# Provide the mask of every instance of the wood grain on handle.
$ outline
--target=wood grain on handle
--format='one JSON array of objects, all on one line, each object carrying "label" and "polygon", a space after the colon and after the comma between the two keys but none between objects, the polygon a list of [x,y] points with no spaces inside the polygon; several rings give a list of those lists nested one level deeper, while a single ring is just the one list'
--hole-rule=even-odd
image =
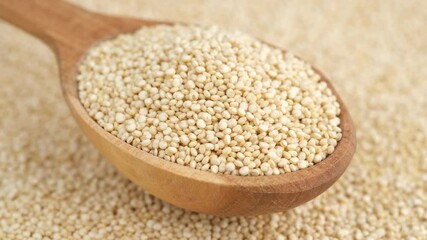
[{"label": "wood grain on handle", "polygon": [[109,38],[123,32],[132,32],[142,26],[148,26],[160,23],[161,22],[139,19],[109,16],[88,11],[76,6],[60,0],[0,0],[0,18],[5,20],[41,39],[46,43],[58,54],[58,47],[73,48],[78,52],[85,51],[95,42]]},{"label": "wood grain on handle", "polygon": [[63,1],[51,0],[0,0],[0,17],[4,19],[41,39],[46,42],[50,47],[56,48],[55,44],[59,43],[70,46],[79,46],[79,44],[75,44],[75,41],[79,41],[81,38],[74,33],[81,31],[82,27],[86,28],[91,26],[83,26],[85,20],[89,19],[93,20],[93,15],[82,9],[74,6]]}]

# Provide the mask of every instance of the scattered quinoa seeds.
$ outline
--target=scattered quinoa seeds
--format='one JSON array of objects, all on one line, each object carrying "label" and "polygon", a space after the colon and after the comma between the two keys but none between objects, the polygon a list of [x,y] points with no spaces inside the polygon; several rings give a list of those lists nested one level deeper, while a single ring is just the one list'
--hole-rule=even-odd
[{"label": "scattered quinoa seeds", "polygon": [[224,31],[216,27],[206,28],[179,25],[171,26],[161,25],[153,27],[145,27],[132,34],[123,34],[111,40],[101,43],[90,51],[79,67],[78,84],[80,100],[92,118],[107,131],[131,145],[171,162],[210,172],[245,176],[276,175],[309,167],[325,159],[327,155],[332,153],[341,137],[339,113],[340,109],[335,97],[327,86],[307,63],[242,33]]},{"label": "scattered quinoa seeds", "polygon": [[354,159],[344,174],[328,191],[311,201],[287,212],[248,217],[219,217],[191,212],[175,207],[152,196],[117,172],[83,134],[72,117],[62,95],[55,57],[49,48],[40,41],[7,23],[0,21],[0,97],[0,240],[84,240],[135,240],[169,239],[190,240],[203,239],[210,240],[378,240],[425,240],[427,235],[427,114],[426,110],[427,68],[427,35],[425,31],[427,1],[420,0],[410,1],[390,0],[387,5],[382,1],[271,1],[214,1],[215,7],[202,1],[157,1],[134,1],[130,4],[119,4],[100,0],[72,1],[87,8],[120,14],[133,13],[133,16],[220,24],[231,28],[250,29],[251,33],[283,46],[290,46],[295,52],[318,63],[328,74],[350,110],[357,129],[358,146]]}]

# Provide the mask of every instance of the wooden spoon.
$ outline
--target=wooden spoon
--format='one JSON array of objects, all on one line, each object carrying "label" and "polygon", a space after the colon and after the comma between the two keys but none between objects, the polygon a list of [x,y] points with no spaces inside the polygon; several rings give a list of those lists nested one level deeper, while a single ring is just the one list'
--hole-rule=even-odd
[{"label": "wooden spoon", "polygon": [[83,131],[107,159],[124,175],[150,193],[174,205],[193,211],[226,216],[265,214],[288,210],[314,198],[331,186],[342,174],[350,162],[356,148],[355,130],[349,113],[337,93],[327,79],[318,71],[337,97],[341,110],[340,118],[343,135],[334,152],[321,162],[306,169],[274,176],[232,176],[207,172],[169,162],[129,145],[101,128],[88,114],[79,101],[76,82],[77,66],[84,55],[93,45],[103,40],[111,38],[121,33],[134,31],[141,27],[154,25],[162,22],[108,16],[89,12],[64,2],[56,0],[0,0],[0,17],[31,33],[48,44],[56,54],[59,64],[62,90],[71,112]]}]

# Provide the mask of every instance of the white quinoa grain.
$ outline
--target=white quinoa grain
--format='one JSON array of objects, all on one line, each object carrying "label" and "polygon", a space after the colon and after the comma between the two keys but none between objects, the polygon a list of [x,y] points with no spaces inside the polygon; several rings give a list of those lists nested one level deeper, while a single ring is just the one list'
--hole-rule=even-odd
[{"label": "white quinoa grain", "polygon": [[246,166],[244,166],[239,169],[239,174],[243,176],[245,176],[249,174],[249,168]]},{"label": "white quinoa grain", "polygon": [[229,162],[225,165],[226,171],[231,172],[235,170],[235,166],[234,163],[230,162]]},{"label": "white quinoa grain", "polygon": [[118,123],[123,123],[125,121],[125,117],[124,114],[121,113],[117,113],[115,116],[115,121]]},{"label": "white quinoa grain", "polygon": [[301,169],[307,168],[309,165],[308,161],[302,160],[304,161],[299,161],[298,163],[298,167]]}]

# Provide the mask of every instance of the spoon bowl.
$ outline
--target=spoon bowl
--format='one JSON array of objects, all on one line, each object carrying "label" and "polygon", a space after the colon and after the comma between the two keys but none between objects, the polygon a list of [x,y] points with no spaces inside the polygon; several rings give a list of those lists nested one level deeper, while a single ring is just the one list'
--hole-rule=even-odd
[{"label": "spoon bowl", "polygon": [[103,155],[127,178],[158,198],[177,206],[193,211],[223,216],[233,216],[254,215],[285,211],[313,199],[331,186],[343,173],[351,161],[356,147],[355,130],[349,113],[341,99],[326,77],[316,69],[315,70],[328,85],[336,96],[341,108],[340,121],[343,135],[334,152],[322,161],[306,169],[274,176],[235,176],[206,172],[166,161],[130,145],[107,132],[92,119],[79,101],[76,78],[78,64],[92,46],[101,41],[112,38],[121,33],[132,32],[142,27],[169,23],[108,16],[90,12],[59,0],[0,0],[0,17],[31,33],[48,44],[57,56],[61,78],[61,84],[64,96],[73,116],[85,134]]}]

